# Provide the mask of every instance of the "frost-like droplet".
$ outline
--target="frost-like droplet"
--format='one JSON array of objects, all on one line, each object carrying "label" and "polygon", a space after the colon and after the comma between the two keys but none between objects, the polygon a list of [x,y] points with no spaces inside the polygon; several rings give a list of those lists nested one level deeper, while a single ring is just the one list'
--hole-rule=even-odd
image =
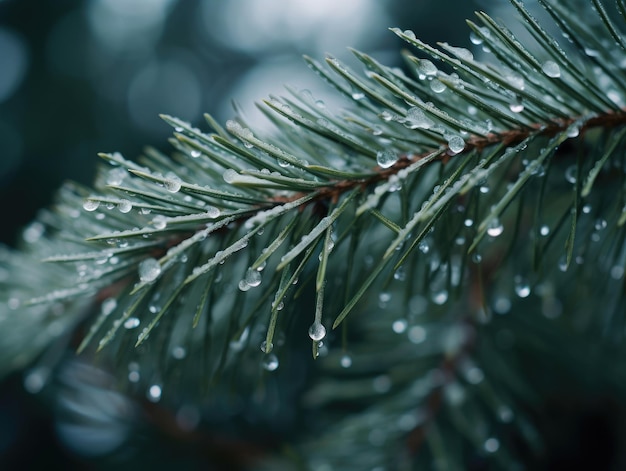
[{"label": "frost-like droplet", "polygon": [[315,322],[310,326],[308,333],[310,338],[315,341],[321,341],[326,335],[326,329],[321,323]]},{"label": "frost-like droplet", "polygon": [[394,152],[390,150],[382,150],[377,152],[377,161],[378,165],[382,168],[388,168],[392,166],[397,162],[398,158]]},{"label": "frost-like droplet", "polygon": [[161,266],[157,260],[153,258],[149,258],[142,261],[139,265],[139,277],[142,282],[149,282],[153,281],[158,278],[161,272]]},{"label": "frost-like droplet", "polygon": [[87,211],[94,211],[99,208],[100,203],[99,201],[86,199],[83,204],[83,209]]},{"label": "frost-like droplet", "polygon": [[124,323],[124,327],[127,329],[133,329],[139,326],[140,322],[139,318],[133,317],[129,317]]},{"label": "frost-like droplet", "polygon": [[448,140],[448,146],[450,151],[455,153],[455,154],[463,151],[465,147],[465,142],[462,137],[456,135],[451,137]]},{"label": "frost-like droplet", "polygon": [[500,236],[503,232],[504,228],[498,218],[493,218],[490,222],[487,228],[487,234],[492,237],[496,237]]},{"label": "frost-like droplet", "polygon": [[123,199],[118,202],[118,210],[122,213],[127,213],[131,211],[132,207],[133,207],[131,202],[127,199]]},{"label": "frost-like droplet", "polygon": [[276,355],[272,353],[269,353],[263,360],[262,365],[265,370],[270,371],[275,371],[279,366],[279,361]]},{"label": "frost-like droplet", "polygon": [[169,171],[164,181],[164,185],[166,189],[170,192],[175,193],[179,191],[182,185],[181,179],[175,174]]},{"label": "frost-like droplet", "polygon": [[561,73],[559,65],[556,62],[549,60],[545,62],[544,62],[542,66],[542,70],[544,74],[551,78],[556,78],[560,77]]}]

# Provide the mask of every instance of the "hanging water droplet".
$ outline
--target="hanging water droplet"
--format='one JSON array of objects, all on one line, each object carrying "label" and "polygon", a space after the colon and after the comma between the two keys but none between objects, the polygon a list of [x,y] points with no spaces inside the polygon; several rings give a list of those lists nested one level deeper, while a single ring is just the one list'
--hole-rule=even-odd
[{"label": "hanging water droplet", "polygon": [[550,233],[550,229],[549,226],[545,225],[543,225],[540,227],[540,231],[539,231],[541,236],[546,236]]},{"label": "hanging water droplet", "polygon": [[433,63],[433,62],[427,59],[423,59],[418,62],[417,66],[418,74],[423,75],[424,77],[437,75],[436,74],[438,70],[437,68]]},{"label": "hanging water droplet", "polygon": [[569,183],[574,184],[577,182],[577,167],[575,164],[568,166],[565,172],[565,178]]},{"label": "hanging water droplet", "polygon": [[352,363],[352,359],[350,355],[346,354],[344,354],[340,359],[340,364],[343,368],[347,368],[351,367]]},{"label": "hanging water droplet", "polygon": [[161,215],[157,215],[152,219],[152,223],[156,229],[161,230],[166,228],[167,224],[167,219],[166,217]]},{"label": "hanging water droplet", "polygon": [[392,166],[397,162],[398,158],[394,152],[390,150],[379,150],[376,157],[378,165],[382,168],[388,168]]},{"label": "hanging water droplet", "polygon": [[260,285],[262,280],[261,274],[259,271],[249,268],[246,272],[244,279],[245,283],[250,287],[256,287]]},{"label": "hanging water droplet", "polygon": [[261,351],[265,353],[270,353],[273,349],[273,343],[269,343],[268,345],[267,341],[263,341],[260,346]]},{"label": "hanging water droplet", "polygon": [[129,329],[133,329],[139,326],[140,325],[140,321],[138,318],[134,317],[129,317],[124,323],[124,328]]},{"label": "hanging water droplet", "polygon": [[470,40],[474,45],[478,45],[482,44],[483,40],[482,38],[472,31],[469,36]]},{"label": "hanging water droplet", "polygon": [[164,185],[167,191],[174,193],[178,192],[181,189],[182,183],[181,179],[177,175],[172,172],[168,172],[164,181]]},{"label": "hanging water droplet", "polygon": [[515,113],[519,113],[523,111],[524,109],[524,105],[521,100],[521,99],[518,98],[513,102],[509,105],[510,110]]},{"label": "hanging water droplet", "polygon": [[157,279],[161,273],[161,266],[157,260],[153,258],[149,258],[142,261],[139,265],[138,271],[139,273],[139,277],[142,282],[149,282],[153,281]]},{"label": "hanging water droplet", "polygon": [[147,398],[152,402],[158,402],[160,399],[162,394],[162,390],[161,386],[155,384],[151,386],[150,387],[148,391]]},{"label": "hanging water droplet", "polygon": [[504,228],[498,218],[493,218],[489,223],[487,227],[487,234],[492,237],[496,237],[500,236],[503,232]]},{"label": "hanging water droplet", "polygon": [[127,199],[123,199],[118,202],[117,207],[118,205],[118,210],[122,213],[127,213],[131,211],[133,206],[131,202]]},{"label": "hanging water droplet", "polygon": [[100,203],[99,201],[93,200],[89,200],[89,199],[84,201],[83,205],[83,209],[90,212],[94,211],[99,208]]},{"label": "hanging water droplet", "polygon": [[559,65],[555,62],[550,60],[544,62],[542,66],[542,70],[544,74],[551,78],[556,78],[560,77],[561,73]]},{"label": "hanging water droplet", "polygon": [[275,371],[279,366],[279,361],[276,355],[272,353],[266,355],[263,360],[262,363],[263,368],[268,371]]},{"label": "hanging water droplet", "polygon": [[516,293],[520,298],[524,298],[528,297],[531,293],[531,289],[530,285],[526,279],[519,275],[515,275],[514,280],[515,285],[514,288]]},{"label": "hanging water droplet", "polygon": [[448,147],[451,152],[455,153],[455,154],[463,151],[465,147],[465,142],[461,136],[455,136],[457,135],[450,137],[448,140]]},{"label": "hanging water droplet", "polygon": [[406,271],[403,265],[394,272],[394,279],[398,281],[404,281],[406,278]]},{"label": "hanging water droplet", "polygon": [[318,322],[314,322],[310,327],[308,333],[310,338],[314,341],[321,341],[326,335],[326,329],[323,324],[322,324]]}]

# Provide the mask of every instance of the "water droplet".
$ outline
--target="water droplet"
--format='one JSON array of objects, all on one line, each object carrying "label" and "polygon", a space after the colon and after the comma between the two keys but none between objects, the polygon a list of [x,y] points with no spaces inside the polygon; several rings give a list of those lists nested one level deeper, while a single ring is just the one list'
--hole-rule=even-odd
[{"label": "water droplet", "polygon": [[512,410],[508,407],[506,406],[502,406],[498,408],[498,415],[501,422],[505,423],[509,423],[513,420],[514,414]]},{"label": "water droplet", "polygon": [[127,171],[123,168],[119,167],[115,167],[110,170],[107,174],[106,180],[106,184],[109,185],[116,186],[121,184],[127,175]]},{"label": "water droplet", "polygon": [[416,107],[412,107],[407,110],[406,124],[409,128],[414,129],[420,128],[421,129],[429,129],[433,127],[435,123],[432,119],[428,118],[425,114],[420,108]]},{"label": "water droplet", "polygon": [[139,265],[138,271],[139,273],[139,277],[142,282],[151,282],[157,279],[161,273],[161,266],[157,260],[153,258],[149,258],[142,261]]},{"label": "water droplet", "polygon": [[24,387],[26,391],[32,394],[36,394],[40,392],[43,388],[47,382],[49,376],[50,370],[46,367],[40,366],[34,368],[28,372],[24,379]]},{"label": "water droplet", "polygon": [[283,168],[287,168],[291,166],[292,165],[288,162],[282,159],[277,159],[277,162],[279,166]]},{"label": "water droplet", "polygon": [[565,172],[565,177],[566,181],[572,184],[575,184],[577,180],[577,166],[573,164],[573,165],[568,166]]},{"label": "water droplet", "polygon": [[430,246],[428,242],[424,239],[418,243],[418,248],[422,253],[427,254],[430,250]]},{"label": "water droplet", "polygon": [[354,100],[360,100],[366,97],[365,96],[365,95],[361,90],[355,89],[352,93],[351,95]]},{"label": "water droplet", "polygon": [[226,183],[233,183],[236,179],[238,177],[238,173],[235,170],[231,169],[226,169],[223,174],[223,178]]},{"label": "water droplet", "polygon": [[474,45],[478,45],[482,44],[483,40],[482,38],[475,33],[473,32],[471,32],[469,36],[470,40]]},{"label": "water droplet", "polygon": [[434,303],[438,305],[443,305],[448,299],[448,291],[444,289],[444,290],[439,291],[432,294],[431,298]]},{"label": "water droplet", "polygon": [[601,218],[596,220],[594,226],[595,230],[599,231],[604,230],[607,226],[607,221],[604,219]]},{"label": "water droplet", "polygon": [[527,280],[523,277],[519,275],[514,276],[515,288],[515,292],[520,298],[524,298],[528,297],[531,293],[531,288]]},{"label": "water droplet", "polygon": [[559,65],[556,62],[549,60],[545,62],[544,62],[542,66],[542,70],[544,74],[551,78],[556,78],[560,77],[561,73]]},{"label": "water droplet", "polygon": [[498,296],[495,300],[493,304],[493,308],[496,313],[501,314],[505,314],[509,312],[511,308],[512,304],[509,298],[502,296]]},{"label": "water droplet", "polygon": [[118,205],[118,210],[122,213],[127,213],[131,211],[133,206],[131,202],[127,199],[123,199],[118,202],[117,207]]},{"label": "water droplet", "polygon": [[316,322],[314,322],[310,327],[308,333],[310,338],[314,341],[319,341],[323,339],[326,335],[326,329],[323,324]]},{"label": "water droplet", "polygon": [[107,298],[109,299],[104,300],[101,305],[101,312],[103,316],[107,316],[112,312],[114,311],[117,306],[117,302],[116,299],[112,298]]},{"label": "water droplet", "polygon": [[133,383],[137,383],[140,379],[140,375],[139,371],[130,371],[128,375],[128,380]]},{"label": "water droplet", "polygon": [[147,398],[152,402],[158,402],[160,399],[162,394],[162,390],[161,386],[155,384],[151,386],[150,387],[148,391]]},{"label": "water droplet", "polygon": [[418,74],[425,77],[428,76],[432,76],[436,75],[438,69],[433,63],[433,62],[427,59],[423,59],[418,62],[417,66]]},{"label": "water droplet", "polygon": [[180,346],[177,346],[172,349],[172,354],[173,358],[180,360],[185,358],[186,356],[186,351],[184,347]]},{"label": "water droplet", "polygon": [[447,88],[445,84],[439,80],[433,78],[430,82],[430,87],[433,92],[437,93],[441,93]]},{"label": "water droplet", "polygon": [[404,319],[398,319],[392,323],[392,329],[395,333],[400,334],[405,332],[407,328],[408,322]]},{"label": "water droplet", "polygon": [[256,287],[260,285],[262,280],[261,274],[259,271],[249,268],[246,272],[244,279],[242,281],[249,287]]},{"label": "water droplet", "polygon": [[484,377],[484,373],[483,372],[480,368],[476,367],[472,367],[465,372],[465,374],[467,381],[471,384],[478,384],[483,381]]},{"label": "water droplet", "polygon": [[166,217],[161,215],[157,215],[152,219],[152,223],[156,229],[161,230],[166,228],[167,224],[167,219]]},{"label": "water droplet", "polygon": [[403,265],[394,272],[394,279],[398,281],[404,281],[406,278],[406,271]]},{"label": "water droplet", "polygon": [[190,155],[193,158],[197,158],[201,156],[201,152],[197,150],[191,150]]},{"label": "water droplet", "polygon": [[485,441],[484,446],[485,451],[489,453],[493,453],[497,451],[498,450],[500,445],[499,441],[495,438],[490,438]]},{"label": "water droplet", "polygon": [[268,345],[267,341],[263,341],[260,346],[261,351],[265,353],[270,353],[273,349],[273,343],[269,343]]},{"label": "water droplet", "polygon": [[279,366],[279,361],[276,355],[272,353],[266,355],[262,363],[263,368],[268,371],[275,371]]},{"label": "water droplet", "polygon": [[83,209],[87,211],[94,211],[99,208],[100,203],[99,201],[86,199],[83,204]]},{"label": "water droplet", "polygon": [[167,191],[174,193],[178,192],[181,189],[182,183],[181,179],[175,174],[169,171],[164,181],[164,185]]},{"label": "water droplet", "polygon": [[416,37],[415,33],[411,30],[408,30],[408,29],[404,31],[403,34],[410,39],[416,39]]},{"label": "water droplet", "polygon": [[378,165],[382,168],[388,168],[392,166],[397,162],[398,158],[394,152],[390,150],[382,150],[377,152],[377,157],[376,155]]},{"label": "water droplet", "polygon": [[492,237],[496,237],[500,236],[503,232],[504,228],[502,224],[500,222],[498,218],[493,218],[489,223],[487,227],[487,234]]},{"label": "water droplet", "polygon": [[568,128],[567,133],[567,137],[570,138],[577,138],[580,132],[580,126],[576,125],[572,125]]},{"label": "water droplet", "polygon": [[465,147],[465,142],[462,137],[458,136],[453,136],[448,139],[448,146],[450,151],[456,154],[463,151]]},{"label": "water droplet", "polygon": [[134,317],[130,317],[123,324],[126,329],[133,329],[139,326],[140,322],[139,318]]},{"label": "water droplet", "polygon": [[545,225],[543,225],[540,227],[540,231],[539,231],[541,236],[546,236],[550,233],[550,229],[549,226]]},{"label": "water droplet", "polygon": [[509,105],[510,110],[515,113],[519,113],[523,111],[524,110],[524,106],[521,100],[516,100]]}]

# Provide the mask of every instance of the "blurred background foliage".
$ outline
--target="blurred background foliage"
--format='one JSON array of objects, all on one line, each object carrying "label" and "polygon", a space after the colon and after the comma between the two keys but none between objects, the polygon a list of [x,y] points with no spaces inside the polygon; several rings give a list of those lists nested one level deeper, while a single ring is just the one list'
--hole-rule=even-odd
[{"label": "blurred background foliage", "polygon": [[[172,129],[156,116],[162,112],[199,124],[205,111],[224,121],[233,115],[232,100],[240,104],[251,123],[256,120],[253,102],[271,94],[282,94],[282,83],[290,83],[324,97],[329,89],[300,60],[303,53],[320,59],[326,52],[348,60],[347,45],[366,51],[387,65],[399,65],[401,42],[386,29],[391,26],[414,30],[425,42],[446,41],[453,44],[468,46],[468,30],[462,21],[479,7],[496,16],[506,16],[505,1],[427,0],[410,1],[394,0],[153,0],[32,1],[0,0],[0,198],[4,202],[0,237],[1,244],[16,245],[20,229],[34,217],[38,209],[50,203],[57,188],[67,179],[89,184],[93,178],[97,152],[120,151],[133,159],[147,143],[168,151],[167,139]],[[37,469],[52,465],[68,469],[98,469],[103,464],[76,455],[70,444],[85,444],[83,451],[96,443],[115,449],[115,439],[123,439],[129,431],[123,421],[101,426],[96,436],[62,428],[41,401],[26,394],[23,382],[21,373],[0,384],[0,469]],[[132,414],[125,399],[106,389],[107,380],[81,364],[62,377],[66,391],[79,405],[83,394],[77,385],[80,379],[98,384],[96,402],[115,404],[115,413],[128,419]],[[185,443],[144,430],[133,442],[156,440],[185,451]],[[166,464],[164,452],[156,449],[147,465]],[[115,464],[123,470],[123,455]]]}]

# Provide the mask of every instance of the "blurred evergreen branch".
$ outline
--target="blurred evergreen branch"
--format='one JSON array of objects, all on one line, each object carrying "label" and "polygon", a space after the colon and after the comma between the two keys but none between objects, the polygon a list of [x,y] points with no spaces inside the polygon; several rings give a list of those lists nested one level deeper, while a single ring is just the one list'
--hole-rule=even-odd
[{"label": "blurred evergreen branch", "polygon": [[[594,384],[621,395],[626,383],[612,358],[623,354],[624,272],[626,261],[626,126],[626,49],[621,30],[626,8],[622,0],[613,11],[599,1],[540,1],[567,39],[560,44],[516,0],[512,0],[535,43],[523,45],[507,27],[481,12],[471,23],[472,41],[496,60],[478,61],[470,51],[443,43],[434,47],[419,41],[411,31],[392,30],[425,58],[404,53],[410,76],[354,50],[366,73],[360,74],[330,56],[324,65],[307,57],[309,66],[349,101],[344,111],[331,111],[308,91],[288,89],[288,96],[270,98],[258,106],[275,126],[274,132],[255,131],[241,116],[222,126],[207,115],[211,134],[171,116],[162,116],[174,129],[172,158],[149,148],[136,163],[116,154],[105,154],[93,191],[70,183],[61,189],[56,203],[25,230],[21,252],[1,252],[0,373],[5,374],[38,361],[35,372],[51,372],[59,356],[48,353],[68,344],[118,371],[118,386],[173,407],[191,401],[203,408],[208,423],[218,405],[272,433],[287,434],[294,448],[279,464],[269,457],[269,470],[304,463],[312,469],[466,469],[477,460],[499,469],[516,469],[539,462],[546,452],[540,425],[541,398],[554,392],[556,378],[582,394]],[[315,364],[302,352],[303,333],[307,331]]]}]

